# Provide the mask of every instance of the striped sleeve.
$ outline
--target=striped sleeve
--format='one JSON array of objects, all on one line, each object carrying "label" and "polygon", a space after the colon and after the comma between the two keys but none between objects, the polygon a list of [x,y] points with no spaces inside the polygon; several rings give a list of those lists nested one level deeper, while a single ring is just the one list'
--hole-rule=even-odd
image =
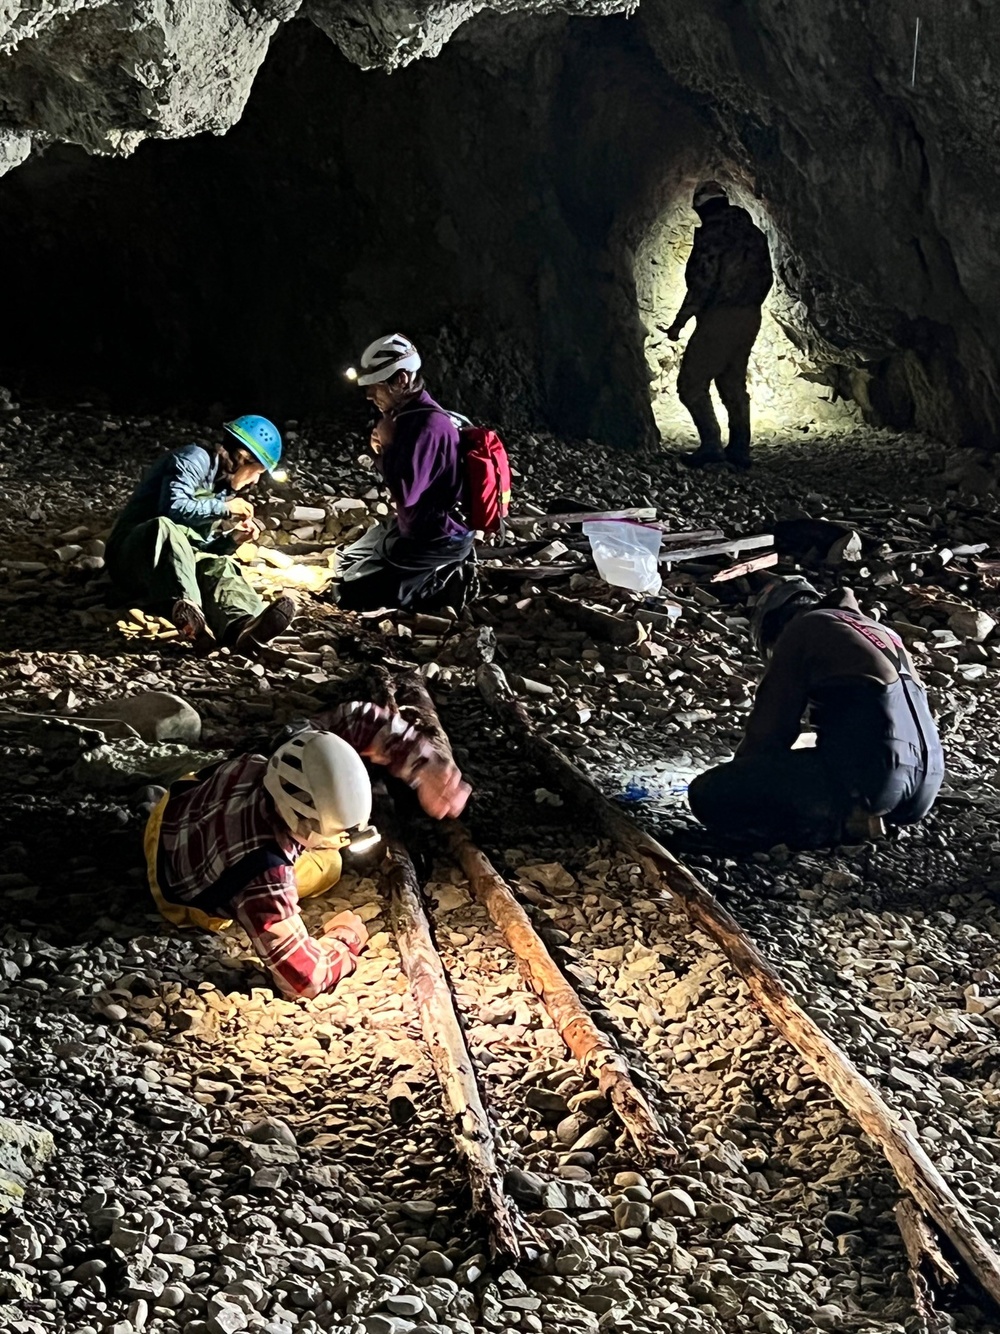
[{"label": "striped sleeve", "polygon": [[354,747],[365,758],[386,768],[394,777],[411,784],[418,771],[428,762],[439,758],[431,740],[404,717],[373,703],[344,703],[313,722],[334,733]]},{"label": "striped sleeve", "polygon": [[292,867],[277,878],[273,872],[254,881],[239,893],[231,903],[236,918],[245,929],[260,960],[284,995],[293,998],[311,998],[332,990],[341,978],[353,971],[355,965],[352,952],[344,942],[331,938],[318,941],[310,936],[300,914]]}]

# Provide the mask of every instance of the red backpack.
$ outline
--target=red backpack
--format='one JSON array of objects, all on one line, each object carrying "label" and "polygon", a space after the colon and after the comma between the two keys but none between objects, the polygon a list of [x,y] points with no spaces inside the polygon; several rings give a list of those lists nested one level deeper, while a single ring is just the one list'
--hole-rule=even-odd
[{"label": "red backpack", "polygon": [[466,500],[470,527],[487,535],[499,532],[509,511],[511,496],[511,476],[509,460],[505,446],[496,432],[491,429],[469,425],[461,427],[459,432],[464,458]]},{"label": "red backpack", "polygon": [[419,412],[433,413],[438,412],[447,417],[458,430],[464,466],[464,489],[468,523],[472,529],[491,535],[501,531],[509,510],[511,495],[511,476],[509,460],[505,446],[494,430],[475,426],[460,414],[436,405],[432,408],[420,407],[399,412],[396,419]]}]

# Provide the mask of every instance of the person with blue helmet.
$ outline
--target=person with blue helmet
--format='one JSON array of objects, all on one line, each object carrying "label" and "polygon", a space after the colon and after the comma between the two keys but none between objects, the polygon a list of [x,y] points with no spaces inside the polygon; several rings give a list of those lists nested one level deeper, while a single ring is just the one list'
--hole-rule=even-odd
[{"label": "person with blue helmet", "polygon": [[156,462],[142,478],[116,522],[106,548],[106,568],[122,599],[168,616],[182,635],[202,654],[222,645],[243,653],[285,631],[296,613],[294,600],[284,593],[268,605],[251,587],[233,553],[240,544],[260,534],[251,502],[237,494],[277,467],[283,446],[277,428],[263,416],[245,415],[225,424],[225,440],[212,444],[192,443],[174,450]]}]

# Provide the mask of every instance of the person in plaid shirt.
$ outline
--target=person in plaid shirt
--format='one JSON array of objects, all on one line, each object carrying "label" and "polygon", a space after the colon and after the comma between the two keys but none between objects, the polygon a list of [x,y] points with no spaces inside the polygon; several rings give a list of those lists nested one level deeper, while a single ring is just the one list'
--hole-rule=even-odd
[{"label": "person in plaid shirt", "polygon": [[146,829],[145,846],[150,887],[163,916],[177,925],[219,930],[236,920],[245,929],[261,961],[285,996],[310,998],[331,990],[352,970],[368,936],[359,916],[348,911],[332,918],[319,941],[308,934],[299,910],[299,899],[321,893],[340,880],[342,847],[372,842],[370,782],[361,757],[381,765],[414,788],[426,812],[437,819],[458,816],[471,792],[451,758],[442,756],[427,737],[400,716],[369,702],[340,705],[294,735],[270,757],[248,753],[175,782],[152,812]]}]

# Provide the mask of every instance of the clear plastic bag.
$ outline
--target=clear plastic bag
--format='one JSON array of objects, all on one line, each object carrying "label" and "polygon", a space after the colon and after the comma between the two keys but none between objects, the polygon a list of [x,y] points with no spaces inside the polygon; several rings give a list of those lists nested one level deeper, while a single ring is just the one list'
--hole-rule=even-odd
[{"label": "clear plastic bag", "polygon": [[652,594],[658,593],[662,583],[658,568],[658,559],[662,538],[660,529],[625,520],[602,520],[586,522],[581,527],[589,540],[599,575],[609,584],[641,593]]}]

